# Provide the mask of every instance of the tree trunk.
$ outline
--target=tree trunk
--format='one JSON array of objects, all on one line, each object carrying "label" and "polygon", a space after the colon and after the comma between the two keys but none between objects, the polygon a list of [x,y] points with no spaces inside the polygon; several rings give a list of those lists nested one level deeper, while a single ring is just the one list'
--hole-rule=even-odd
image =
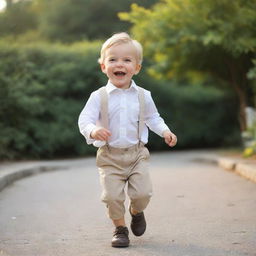
[{"label": "tree trunk", "polygon": [[6,0],[6,9],[12,8],[11,7],[13,4],[13,0]]},{"label": "tree trunk", "polygon": [[246,91],[247,85],[246,71],[243,66],[243,62],[242,60],[242,65],[238,62],[233,59],[226,61],[230,76],[229,82],[235,91],[236,94],[238,98],[239,104],[239,121],[241,133],[247,129],[246,111],[247,103],[247,95]]},{"label": "tree trunk", "polygon": [[246,111],[247,103],[246,98],[246,94],[242,88],[235,84],[234,86],[238,97],[239,103],[239,118],[240,128],[241,132],[245,131],[247,128]]}]

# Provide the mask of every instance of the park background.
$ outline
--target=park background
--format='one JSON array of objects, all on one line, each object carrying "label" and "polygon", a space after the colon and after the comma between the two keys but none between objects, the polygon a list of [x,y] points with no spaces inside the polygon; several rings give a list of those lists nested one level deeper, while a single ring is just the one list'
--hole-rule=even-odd
[{"label": "park background", "polygon": [[[245,142],[248,143],[244,154],[248,156],[256,154],[256,125],[251,118],[249,123],[245,113],[248,107],[254,108],[256,103],[256,0],[140,0],[136,1],[122,0],[30,0],[0,0],[0,27],[0,156],[2,160],[76,157],[85,156],[95,153],[95,148],[87,145],[84,138],[78,132],[77,119],[91,92],[106,84],[106,77],[101,72],[97,61],[102,43],[115,32],[126,31],[143,44],[144,50],[143,70],[134,79],[136,83],[151,91],[159,112],[169,126],[178,136],[177,150],[201,148],[237,148],[243,152]],[[169,149],[158,136],[150,132],[150,141],[148,145],[151,151]]]}]

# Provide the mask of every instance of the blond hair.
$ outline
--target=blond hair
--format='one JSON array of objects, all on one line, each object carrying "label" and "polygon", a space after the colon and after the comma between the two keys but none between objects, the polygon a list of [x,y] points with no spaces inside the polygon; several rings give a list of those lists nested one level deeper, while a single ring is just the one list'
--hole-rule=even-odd
[{"label": "blond hair", "polygon": [[102,64],[104,63],[106,50],[113,46],[114,45],[116,45],[124,43],[131,43],[134,47],[136,51],[137,58],[138,64],[141,64],[143,59],[143,49],[141,45],[138,41],[131,38],[127,33],[123,32],[119,33],[117,33],[115,34],[104,42],[101,49],[100,57],[98,60],[99,63]]}]

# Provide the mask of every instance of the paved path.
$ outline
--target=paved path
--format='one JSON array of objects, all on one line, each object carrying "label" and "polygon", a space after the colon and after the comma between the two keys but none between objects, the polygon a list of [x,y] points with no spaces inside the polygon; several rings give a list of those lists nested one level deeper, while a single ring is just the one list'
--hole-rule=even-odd
[{"label": "paved path", "polygon": [[[154,195],[150,204],[145,213],[148,221],[148,229],[144,236],[138,238],[130,234],[131,246],[125,249],[117,249],[109,247],[113,228],[105,213],[105,207],[100,201],[100,186],[94,158],[68,162],[66,169],[41,174],[25,178],[4,189],[0,194],[0,256],[110,256],[229,256],[256,256],[256,184],[241,177],[231,172],[224,171],[215,165],[197,162],[192,160],[200,157],[199,153],[185,152],[171,152],[160,154],[153,154],[151,158],[151,173],[154,189]],[[127,213],[127,222],[131,219]]]}]

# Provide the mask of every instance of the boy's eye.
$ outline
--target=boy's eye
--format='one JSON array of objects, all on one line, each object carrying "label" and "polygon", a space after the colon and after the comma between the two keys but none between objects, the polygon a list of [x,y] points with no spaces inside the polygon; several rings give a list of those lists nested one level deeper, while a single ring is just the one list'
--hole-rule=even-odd
[{"label": "boy's eye", "polygon": [[131,59],[125,59],[125,62],[131,62]]},{"label": "boy's eye", "polygon": [[115,61],[115,58],[110,58],[109,61],[111,62]]}]

